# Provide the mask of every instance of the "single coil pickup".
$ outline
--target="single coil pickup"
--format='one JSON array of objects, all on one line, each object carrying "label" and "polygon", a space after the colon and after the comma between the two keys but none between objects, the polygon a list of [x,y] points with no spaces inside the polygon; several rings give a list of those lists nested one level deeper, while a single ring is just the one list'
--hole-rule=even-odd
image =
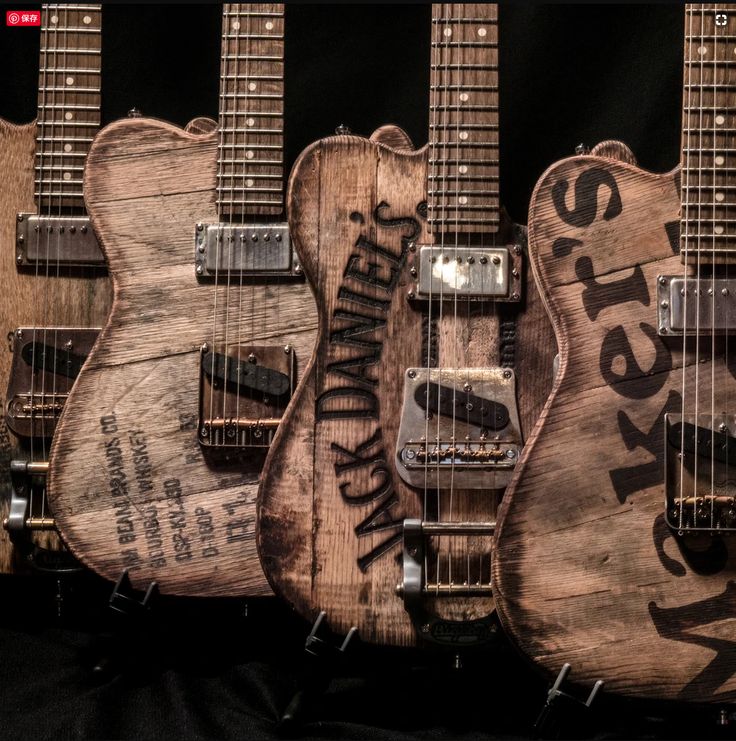
[{"label": "single coil pickup", "polygon": [[105,267],[106,262],[88,217],[47,216],[30,213],[19,213],[16,222],[16,265],[21,268],[36,267],[40,265],[89,266]]},{"label": "single coil pickup", "polygon": [[281,372],[253,362],[247,359],[239,360],[228,355],[210,351],[202,354],[201,358],[202,370],[209,377],[226,383],[231,389],[244,388],[274,397],[280,397],[290,392],[291,386],[291,380],[287,374]]},{"label": "single coil pickup", "polygon": [[71,349],[59,348],[53,345],[39,342],[26,342],[21,349],[21,358],[36,371],[50,373],[72,379],[77,378],[88,355],[73,353]]},{"label": "single coil pickup", "polygon": [[459,466],[492,466],[496,468],[513,468],[518,454],[518,445],[503,445],[499,447],[488,448],[481,444],[475,448],[469,446],[458,446],[450,444],[436,446],[430,450],[424,443],[408,443],[401,449],[401,462],[408,467],[415,467],[435,464],[446,467],[452,465]]},{"label": "single coil pickup", "polygon": [[442,385],[432,382],[427,382],[416,387],[414,394],[414,399],[418,406],[426,412],[429,419],[435,413],[458,420],[465,423],[495,430],[503,429],[509,422],[509,411],[505,405],[478,396],[468,391],[461,391],[453,387]]},{"label": "single coil pickup", "polygon": [[684,423],[684,436],[683,434],[683,422],[677,422],[668,426],[668,439],[669,445],[678,450],[710,459],[712,458],[720,462],[732,465],[736,464],[736,439],[727,432],[721,432],[687,422]]}]

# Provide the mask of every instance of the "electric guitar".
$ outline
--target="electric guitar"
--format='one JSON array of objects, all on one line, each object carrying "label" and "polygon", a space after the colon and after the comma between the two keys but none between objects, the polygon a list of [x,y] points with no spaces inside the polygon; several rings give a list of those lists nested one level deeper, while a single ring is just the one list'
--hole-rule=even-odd
[{"label": "electric guitar", "polygon": [[736,697],[736,561],[732,534],[736,526],[735,449],[734,281],[736,206],[733,91],[736,87],[736,5],[695,4],[686,6],[681,166],[667,175],[652,174],[626,162],[591,156],[571,157],[552,166],[535,187],[529,215],[530,262],[554,326],[560,351],[559,373],[541,419],[531,436],[501,508],[493,571],[496,599],[503,626],[523,651],[551,673],[570,663],[571,678],[588,685],[600,679],[610,691],[636,696],[710,702],[732,702]]},{"label": "electric guitar", "polygon": [[3,186],[0,190],[0,326],[9,339],[0,351],[0,380],[8,389],[0,421],[0,513],[5,527],[0,532],[0,572],[26,572],[31,562],[39,568],[74,568],[62,549],[46,502],[44,481],[51,438],[71,387],[109,309],[111,293],[102,255],[83,205],[82,176],[85,159],[100,119],[101,6],[52,4],[41,8],[41,38],[37,121],[19,126],[0,120],[0,170],[3,174]]},{"label": "electric guitar", "polygon": [[524,277],[525,231],[511,223],[499,206],[497,9],[494,4],[433,5],[429,147],[406,153],[357,136],[339,136],[320,140],[303,151],[289,178],[288,211],[293,242],[318,303],[319,331],[316,350],[270,448],[259,493],[258,546],[264,569],[275,592],[309,619],[324,611],[332,629],[345,633],[355,627],[365,641],[409,646],[421,639],[455,647],[487,642],[495,631],[491,582],[491,544],[498,498],[511,477],[522,444],[552,385],[553,335],[534,288]]}]

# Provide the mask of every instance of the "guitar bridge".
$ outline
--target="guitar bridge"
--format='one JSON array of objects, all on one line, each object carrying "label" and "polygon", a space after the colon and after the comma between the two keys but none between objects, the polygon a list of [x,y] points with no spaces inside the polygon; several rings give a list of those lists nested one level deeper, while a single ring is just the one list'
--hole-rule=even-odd
[{"label": "guitar bridge", "polygon": [[6,423],[11,431],[18,436],[28,438],[32,437],[51,438],[72,386],[92,348],[100,330],[96,328],[91,329],[44,327],[21,327],[11,333],[12,360],[5,406]]},{"label": "guitar bridge", "polygon": [[[464,621],[446,620],[433,613],[428,606],[428,600],[439,598],[445,599],[463,597],[485,598],[490,600],[492,596],[490,550],[491,540],[495,530],[495,522],[440,522],[409,519],[404,521],[403,574],[403,580],[397,587],[397,594],[403,598],[404,605],[419,635],[426,640],[445,645],[478,645],[492,639],[498,630],[491,608],[488,615],[480,619]],[[444,558],[437,542],[438,537],[456,540],[463,537],[471,539],[476,543],[472,557],[468,545],[454,552],[450,549]],[[478,542],[487,544],[478,551]]]},{"label": "guitar bridge", "polygon": [[198,427],[200,444],[209,448],[233,448],[240,449],[269,447],[288,403],[293,393],[296,379],[296,359],[292,346],[281,347],[241,345],[212,348],[206,344],[200,348],[200,394]]},{"label": "guitar bridge", "polygon": [[512,370],[503,368],[484,369],[474,368],[411,368],[406,371],[401,420],[397,442],[398,474],[408,485],[420,488],[427,486],[442,488],[455,487],[490,490],[504,488],[508,483],[522,448],[522,439],[515,392],[515,378]]},{"label": "guitar bridge", "polygon": [[10,470],[12,485],[12,490],[8,516],[3,521],[3,527],[9,532],[11,539],[16,540],[23,538],[29,532],[49,531],[56,529],[54,518],[49,513],[45,493],[45,483],[48,470],[48,462],[31,462],[23,460],[13,460],[10,464]]}]

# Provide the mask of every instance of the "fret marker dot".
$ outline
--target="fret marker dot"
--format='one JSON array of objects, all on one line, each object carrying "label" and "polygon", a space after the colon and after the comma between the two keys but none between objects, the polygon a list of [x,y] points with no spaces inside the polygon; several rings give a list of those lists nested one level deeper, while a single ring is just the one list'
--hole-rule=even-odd
[{"label": "fret marker dot", "polygon": [[65,172],[63,175],[63,179],[66,181],[70,180],[71,178],[72,177],[70,172]]},{"label": "fret marker dot", "polygon": [[248,187],[252,187],[254,184],[254,180],[249,178],[249,179],[246,180],[246,186]]},{"label": "fret marker dot", "polygon": [[252,82],[248,84],[248,89],[251,91],[255,91],[257,86],[256,83]]},{"label": "fret marker dot", "polygon": [[721,125],[725,123],[725,117],[722,115],[717,115],[715,119],[716,124]]},{"label": "fret marker dot", "polygon": [[715,163],[720,166],[724,164],[725,163],[725,159],[723,156],[719,155],[715,157]]},{"label": "fret marker dot", "polygon": [[73,114],[70,112],[66,112],[65,114],[65,118],[66,120],[70,120],[73,118]]},{"label": "fret marker dot", "polygon": [[84,24],[88,25],[90,24],[92,19],[91,16],[87,15],[85,15],[82,20]]},{"label": "fret marker dot", "polygon": [[249,126],[253,126],[255,122],[256,121],[252,118],[248,118],[247,120],[246,118],[246,124]]},{"label": "fret marker dot", "polygon": [[459,134],[459,138],[462,140],[467,140],[468,138],[468,132],[466,131],[461,131]]},{"label": "fret marker dot", "polygon": [[458,169],[461,174],[463,174],[467,173],[468,169],[466,165],[460,165]]},{"label": "fret marker dot", "polygon": [[232,29],[237,31],[238,30],[239,30],[241,26],[240,22],[236,20],[232,22]]},{"label": "fret marker dot", "polygon": [[703,46],[699,46],[697,50],[699,55],[704,56],[707,52],[707,47]]},{"label": "fret marker dot", "polygon": [[479,28],[477,32],[480,37],[485,37],[487,33],[487,31],[485,28],[481,27],[482,28]]},{"label": "fret marker dot", "polygon": [[269,21],[265,24],[266,29],[268,30],[272,30],[274,27],[274,26],[273,22]]},{"label": "fret marker dot", "polygon": [[448,37],[452,36],[452,29],[450,28],[445,28],[444,30],[444,34],[447,38]]},{"label": "fret marker dot", "polygon": [[465,196],[460,196],[458,199],[459,203],[463,205],[466,204],[467,204],[467,197]]},{"label": "fret marker dot", "polygon": [[460,93],[459,97],[462,102],[466,102],[469,100],[469,96],[468,94],[463,92],[464,93]]},{"label": "fret marker dot", "polygon": [[72,85],[74,82],[74,78],[70,76],[66,78],[66,84],[68,85]]},{"label": "fret marker dot", "polygon": [[714,227],[714,230],[715,234],[719,235],[723,234],[724,230],[723,226],[719,224]]},{"label": "fret marker dot", "polygon": [[50,22],[54,24],[58,23],[58,16],[55,15],[50,17]]},{"label": "fret marker dot", "polygon": [[70,152],[72,149],[72,145],[67,143],[67,144],[64,145],[64,151],[66,152]]},{"label": "fret marker dot", "polygon": [[247,159],[251,159],[254,157],[254,153],[252,150],[248,150],[247,152],[246,150],[246,157]]},{"label": "fret marker dot", "polygon": [[724,200],[724,196],[725,197],[723,192],[717,192],[715,195],[715,197],[716,201],[721,202]]}]

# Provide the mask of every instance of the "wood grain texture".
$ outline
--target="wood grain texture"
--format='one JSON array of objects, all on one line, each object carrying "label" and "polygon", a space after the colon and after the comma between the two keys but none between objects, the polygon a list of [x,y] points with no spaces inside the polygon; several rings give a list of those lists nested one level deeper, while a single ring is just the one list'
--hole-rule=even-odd
[{"label": "wood grain texture", "polygon": [[664,523],[664,411],[680,412],[684,373],[688,413],[692,411],[692,388],[698,373],[703,413],[733,411],[736,383],[722,340],[712,345],[706,337],[697,363],[694,340],[675,339],[657,337],[656,276],[685,274],[677,249],[680,213],[679,174],[654,175],[627,163],[589,156],[560,161],[544,174],[535,189],[530,208],[530,259],[560,347],[560,368],[552,393],[527,445],[501,507],[495,547],[494,580],[501,622],[520,648],[552,675],[569,661],[574,681],[588,686],[601,678],[609,691],[653,698],[731,702],[736,696],[736,601],[733,582],[736,569],[733,541],[705,536],[681,541]]},{"label": "wood grain texture", "polygon": [[[3,337],[17,326],[44,326],[95,327],[103,324],[110,306],[111,288],[106,276],[78,270],[74,272],[61,267],[58,276],[56,266],[41,267],[37,276],[34,271],[18,273],[15,263],[15,242],[16,214],[22,211],[35,213],[34,194],[34,158],[36,130],[35,123],[19,126],[0,120],[0,172],[4,173],[0,193],[0,281],[2,285],[0,296],[0,329]],[[28,441],[18,439],[8,431],[3,413],[0,423],[0,520],[7,515],[11,490],[9,463],[11,459],[44,460],[48,453],[48,444],[36,440],[32,447]],[[5,530],[0,530],[0,573],[25,571],[27,567],[13,547]],[[11,362],[8,342],[4,340],[0,345],[0,386],[7,388]],[[33,537],[37,544],[59,549],[60,543],[55,535],[49,533]]]},{"label": "wood grain texture", "polygon": [[[72,392],[55,439],[49,471],[49,499],[66,542],[80,560],[108,579],[115,579],[126,566],[136,587],[143,587],[155,579],[165,593],[205,596],[265,595],[270,593],[255,552],[255,494],[263,456],[250,453],[244,461],[223,466],[206,459],[197,438],[200,346],[213,340],[213,325],[221,342],[228,302],[229,343],[291,344],[302,366],[312,351],[316,322],[313,300],[305,283],[274,283],[226,287],[197,282],[194,270],[194,238],[196,222],[217,223],[216,194],[217,133],[195,136],[163,122],[141,118],[120,121],[106,128],[93,143],[85,176],[85,192],[89,211],[107,258],[115,289],[111,315]],[[217,291],[217,316],[213,320],[213,307]]]},{"label": "wood grain texture", "polygon": [[[293,238],[319,308],[318,344],[268,456],[259,493],[258,546],[264,568],[275,591],[308,619],[325,609],[332,629],[343,633],[356,625],[363,641],[410,646],[418,640],[396,587],[403,577],[399,559],[403,518],[422,517],[424,492],[406,486],[395,470],[395,453],[406,368],[426,365],[423,315],[406,297],[412,282],[406,262],[399,266],[392,288],[386,291],[351,278],[347,267],[366,273],[375,259],[376,277],[388,282],[396,265],[379,250],[361,256],[358,242],[362,236],[396,257],[406,251],[406,237],[416,230],[417,244],[432,244],[420,206],[426,201],[427,148],[408,154],[352,135],[324,139],[306,149],[292,170],[287,197]],[[499,364],[500,317],[503,310],[489,301],[472,306],[463,303],[462,316],[435,316],[439,365],[446,367],[485,367]],[[440,493],[440,505],[447,519],[494,520],[497,492],[455,490],[452,507],[448,490]],[[551,385],[552,333],[538,300],[530,299],[538,315],[516,329],[521,333],[533,331],[533,322],[546,321],[547,345],[539,334],[538,356],[547,362],[545,373],[537,373],[529,356],[525,372],[535,376],[537,394],[530,393],[523,403],[540,409]],[[463,620],[482,617],[494,609],[491,596],[457,600],[427,600],[442,618]],[[338,314],[348,310],[380,322],[347,342],[335,341],[336,334],[355,326],[356,319]],[[389,303],[384,312],[337,296],[341,288],[357,291]],[[348,366],[353,378],[333,372],[334,364],[378,352],[362,367]],[[371,398],[354,393],[356,387],[371,388],[379,402],[373,411]],[[353,460],[347,450],[371,460],[370,466]],[[356,384],[357,375],[377,381]],[[498,237],[501,244],[510,238],[506,229]]]}]

